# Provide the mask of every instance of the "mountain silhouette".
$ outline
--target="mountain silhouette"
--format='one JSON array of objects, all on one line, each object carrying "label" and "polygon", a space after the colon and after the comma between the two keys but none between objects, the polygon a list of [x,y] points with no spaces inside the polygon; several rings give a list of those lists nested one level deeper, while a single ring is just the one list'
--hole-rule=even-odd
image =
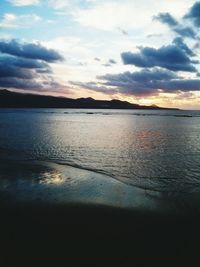
[{"label": "mountain silhouette", "polygon": [[4,89],[0,90],[0,107],[3,108],[76,108],[99,109],[148,109],[152,110],[163,109],[172,109],[170,108],[164,108],[153,105],[151,106],[147,106],[135,104],[130,103],[126,101],[115,100],[96,100],[92,98],[80,98],[76,99],[61,97],[50,96],[33,94],[29,94],[14,92]]}]

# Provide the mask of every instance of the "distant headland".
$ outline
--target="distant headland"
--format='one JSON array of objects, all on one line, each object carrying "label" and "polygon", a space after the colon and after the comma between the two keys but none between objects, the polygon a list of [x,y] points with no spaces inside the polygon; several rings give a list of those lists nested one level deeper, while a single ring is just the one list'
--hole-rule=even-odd
[{"label": "distant headland", "polygon": [[130,103],[126,101],[114,100],[96,100],[92,98],[80,98],[76,99],[61,97],[50,96],[24,93],[13,92],[5,89],[1,89],[0,92],[0,107],[3,108],[73,108],[96,109],[141,109],[158,110],[162,109],[167,110],[179,110],[175,108],[167,108],[159,107],[154,105],[150,106],[147,106]]}]

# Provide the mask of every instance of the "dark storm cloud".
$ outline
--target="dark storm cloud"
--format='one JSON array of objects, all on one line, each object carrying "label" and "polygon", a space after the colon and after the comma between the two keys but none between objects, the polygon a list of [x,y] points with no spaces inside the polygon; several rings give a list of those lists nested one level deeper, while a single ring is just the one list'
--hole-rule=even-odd
[{"label": "dark storm cloud", "polygon": [[73,81],[69,81],[70,84],[76,86],[89,90],[94,91],[101,93],[104,93],[108,95],[112,95],[116,93],[117,93],[117,89],[112,88],[114,89],[112,89],[107,87],[108,86],[99,85],[95,82],[88,82],[84,83],[84,82]]},{"label": "dark storm cloud", "polygon": [[168,70],[177,71],[196,72],[194,65],[198,63],[198,61],[191,60],[190,57],[192,54],[192,52],[189,52],[189,48],[181,41],[177,39],[172,44],[167,46],[163,46],[157,49],[149,47],[142,47],[139,52],[135,53],[129,52],[123,52],[121,55],[124,65],[134,65],[138,67],[149,68],[156,67],[160,67],[168,69]]},{"label": "dark storm cloud", "polygon": [[25,89],[40,91],[43,87],[42,84],[37,82],[33,80],[25,79],[20,79],[17,77],[10,77],[12,78],[4,77],[0,77],[0,87],[5,88]]},{"label": "dark storm cloud", "polygon": [[200,2],[196,2],[191,8],[189,12],[183,17],[186,19],[188,19],[192,20],[195,26],[198,27],[200,26]]},{"label": "dark storm cloud", "polygon": [[[59,61],[57,60],[62,60],[62,56],[54,50],[45,48],[39,44],[34,44],[30,43],[22,44],[14,40],[10,41],[6,41],[0,40],[0,88],[9,88],[33,90],[37,91],[50,89],[54,87],[55,90],[59,88],[58,83],[55,83],[51,75],[52,71],[49,63]],[[62,87],[60,84],[60,88]]]},{"label": "dark storm cloud", "polygon": [[24,79],[33,79],[34,77],[34,73],[32,71],[15,67],[16,66],[11,66],[3,64],[0,61],[0,77],[3,78],[12,77]]},{"label": "dark storm cloud", "polygon": [[173,40],[173,44],[174,44],[178,47],[184,51],[185,51],[185,53],[189,56],[195,56],[195,53],[186,45],[181,37],[177,37]]},{"label": "dark storm cloud", "polygon": [[15,66],[16,68],[33,69],[41,69],[45,70],[46,73],[51,72],[49,65],[46,62],[38,60],[28,59],[22,58],[6,55],[1,55],[0,53],[0,64],[6,66]]},{"label": "dark storm cloud", "polygon": [[147,82],[155,80],[170,80],[176,78],[177,78],[177,76],[174,72],[166,70],[159,69],[147,70],[149,69],[145,69],[137,72],[127,72],[120,74],[107,74],[103,76],[98,76],[97,78],[101,79],[99,80],[116,81],[126,82],[128,81],[143,82]]},{"label": "dark storm cloud", "polygon": [[159,89],[158,85],[164,82],[168,82],[174,79],[178,78],[178,77],[174,72],[166,70],[159,69],[155,68],[157,69],[150,70],[146,69],[136,72],[127,72],[119,74],[108,74],[103,76],[99,76],[98,78],[103,81],[101,85],[112,87],[110,88],[115,88],[120,94],[140,96],[145,96],[157,94]]},{"label": "dark storm cloud", "polygon": [[[1,55],[0,56],[0,87],[8,87],[19,88],[23,89],[26,87],[27,89],[32,88],[32,86],[36,84],[33,79],[41,78],[40,73],[47,75],[51,73],[51,69],[49,65],[45,62],[36,60],[33,60],[22,58],[6,55],[7,56]],[[40,86],[37,82],[37,87],[39,90]]]},{"label": "dark storm cloud", "polygon": [[60,84],[50,80],[41,82],[38,82],[34,80],[22,79],[11,77],[13,78],[5,78],[7,77],[1,78],[0,76],[0,87],[3,88],[10,88],[27,90],[31,90],[37,92],[41,91],[42,92],[54,91],[61,90],[62,88]]},{"label": "dark storm cloud", "polygon": [[119,94],[132,96],[143,97],[155,95],[159,94],[160,90],[163,92],[168,93],[198,91],[200,90],[200,79],[184,79],[180,77],[174,72],[157,68],[151,70],[147,69],[142,70],[137,72],[126,72],[119,74],[105,74],[107,75],[96,77],[99,79],[99,83],[93,82],[87,83],[75,82],[71,82],[73,85],[90,90],[104,93],[108,95],[112,95]]},{"label": "dark storm cloud", "polygon": [[165,92],[186,91],[196,91],[200,90],[200,79],[184,79],[178,76],[173,72],[165,70],[157,69],[152,70],[143,70],[139,72],[127,72],[120,74],[109,75],[109,74],[103,76],[97,77],[105,82],[103,82],[103,86],[110,86],[118,89],[119,92],[123,94],[134,95],[152,95],[158,93],[158,88]]},{"label": "dark storm cloud", "polygon": [[159,88],[165,91],[166,92],[170,92],[179,91],[179,90],[183,92],[192,91],[199,91],[200,89],[200,79],[174,79],[176,80],[172,80],[163,82],[163,81],[159,84]]},{"label": "dark storm cloud", "polygon": [[1,54],[0,59],[0,77],[3,78],[11,77],[15,78],[28,79],[33,79],[37,77],[38,73],[49,74],[52,72],[49,66],[46,62],[39,61],[27,59],[19,58],[11,56],[2,56]]},{"label": "dark storm cloud", "polygon": [[157,20],[164,24],[168,25],[170,29],[174,31],[176,33],[183,37],[186,37],[194,39],[196,38],[196,34],[194,30],[194,29],[189,26],[185,26],[180,23],[169,13],[159,13],[158,15],[153,17],[154,20]]},{"label": "dark storm cloud", "polygon": [[188,26],[189,27],[180,26],[178,27],[173,28],[174,31],[180,35],[184,37],[186,37],[194,39],[196,38],[196,34],[192,28]]},{"label": "dark storm cloud", "polygon": [[173,27],[178,25],[178,23],[176,19],[169,13],[160,13],[156,16],[154,16],[154,19],[158,20],[163,23],[169,25],[167,26],[171,26]]},{"label": "dark storm cloud", "polygon": [[42,60],[48,62],[53,62],[63,60],[63,57],[56,51],[52,49],[48,49],[43,46],[39,44],[31,43],[20,43],[15,40],[10,40],[12,41],[0,41],[0,52],[3,53],[19,57],[31,59]]}]

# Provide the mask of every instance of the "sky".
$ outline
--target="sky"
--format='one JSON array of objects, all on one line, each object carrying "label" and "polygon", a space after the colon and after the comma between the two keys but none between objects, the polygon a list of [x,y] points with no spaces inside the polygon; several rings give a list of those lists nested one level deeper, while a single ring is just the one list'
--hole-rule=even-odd
[{"label": "sky", "polygon": [[191,0],[83,0],[0,0],[0,88],[5,88],[13,91],[60,96],[75,98],[86,97],[109,100],[116,99],[147,105],[157,105],[167,107],[176,107],[184,109],[200,109],[200,36],[199,32],[200,22],[200,2]]}]

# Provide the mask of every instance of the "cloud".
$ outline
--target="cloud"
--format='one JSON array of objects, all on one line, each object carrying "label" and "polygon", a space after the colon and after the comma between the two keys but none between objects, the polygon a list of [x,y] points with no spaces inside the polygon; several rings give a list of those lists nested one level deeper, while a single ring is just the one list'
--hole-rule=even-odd
[{"label": "cloud", "polygon": [[103,81],[102,85],[117,89],[118,93],[126,95],[145,96],[153,95],[158,93],[158,89],[163,89],[157,86],[163,82],[168,82],[174,79],[178,78],[178,77],[174,72],[166,70],[159,69],[147,70],[149,69],[144,69],[144,70],[137,72],[126,72],[119,74],[109,74],[102,76],[96,77]]},{"label": "cloud", "polygon": [[105,63],[103,64],[102,65],[102,66],[106,67],[110,67],[113,66],[109,63]]},{"label": "cloud", "polygon": [[[122,1],[117,1],[109,0],[105,1],[95,1],[85,8],[81,8],[77,9],[72,13],[74,20],[81,24],[82,26],[94,28],[98,30],[109,31],[114,31],[119,30],[122,34],[127,35],[129,29],[135,28],[136,22],[137,20],[137,26],[144,24],[149,14],[152,10],[147,9],[143,9],[143,16],[138,12],[138,8],[144,3],[135,3],[135,1],[130,1],[126,0]],[[134,20],[132,19],[134,15]]]},{"label": "cloud", "polygon": [[33,23],[36,23],[42,20],[38,15],[32,14],[20,15],[16,15],[11,13],[7,13],[3,15],[3,19],[0,22],[0,28],[12,29],[19,28],[26,28],[30,27]]},{"label": "cloud", "polygon": [[160,33],[156,34],[151,33],[153,34],[149,34],[145,37],[150,38],[159,38],[163,36],[163,34],[158,34]]},{"label": "cloud", "polygon": [[6,78],[11,77],[25,79],[30,79],[34,78],[34,73],[33,75],[32,71],[24,69],[14,66],[2,63],[1,61],[0,63],[0,78]]},{"label": "cloud", "polygon": [[49,0],[48,2],[49,6],[57,10],[61,10],[69,6],[69,0]]},{"label": "cloud", "polygon": [[186,19],[191,19],[196,27],[199,27],[200,25],[200,2],[196,2],[191,8],[189,12],[183,17]]},{"label": "cloud", "polygon": [[110,66],[114,65],[118,63],[113,59],[109,59],[108,62],[107,62],[103,64],[102,65],[106,67],[112,67]]},{"label": "cloud", "polygon": [[166,70],[156,68],[152,70],[145,69],[137,72],[127,72],[120,74],[107,74],[102,76],[98,76],[98,78],[102,80],[113,81],[118,81],[125,82],[129,80],[130,81],[141,82],[145,82],[165,80],[169,80],[174,79],[178,77],[174,72]]},{"label": "cloud", "polygon": [[4,56],[0,55],[0,77],[13,77],[24,78],[29,79],[34,78],[34,72],[43,73],[51,73],[51,69],[49,65],[45,62],[36,60],[25,59],[11,56]]},{"label": "cloud", "polygon": [[118,92],[117,89],[108,88],[107,86],[99,85],[97,84],[99,83],[93,82],[88,82],[84,83],[84,82],[73,81],[69,81],[70,84],[75,86],[79,86],[77,87],[82,88],[93,91],[106,94],[109,95],[113,95],[117,93]]},{"label": "cloud", "polygon": [[40,0],[8,0],[8,3],[9,1],[12,5],[17,6],[24,6],[35,5],[39,4]]},{"label": "cloud", "polygon": [[112,64],[117,64],[117,62],[113,59],[109,59],[109,63]]},{"label": "cloud", "polygon": [[190,38],[194,39],[196,38],[196,34],[194,30],[194,29],[189,26],[185,26],[178,22],[171,14],[167,12],[168,13],[160,13],[156,16],[153,17],[154,20],[157,20],[164,24],[168,25],[170,29],[181,36]]},{"label": "cloud", "polygon": [[29,90],[37,92],[46,92],[51,91],[55,92],[58,91],[62,91],[64,87],[60,84],[54,81],[51,81],[51,79],[45,81],[39,82],[36,80],[23,79],[19,79],[14,77],[10,78],[1,78],[0,76],[0,88],[8,88],[24,90]]},{"label": "cloud", "polygon": [[200,91],[200,79],[184,79],[178,76],[173,72],[168,70],[164,70],[157,68],[151,70],[146,69],[136,72],[126,72],[118,74],[107,74],[102,76],[98,76],[99,82],[90,82],[86,83],[78,82],[71,82],[73,85],[90,90],[102,92],[108,95],[114,95],[119,94],[127,96],[146,97],[158,95],[160,93],[175,93],[195,91]]},{"label": "cloud", "polygon": [[19,43],[19,42],[15,40],[4,42],[6,41],[0,41],[0,52],[3,53],[9,54],[15,56],[31,59],[35,59],[42,60],[48,62],[54,62],[58,61],[63,60],[63,57],[56,51],[52,49],[48,49],[38,43]]},{"label": "cloud", "polygon": [[168,12],[166,13],[160,13],[156,16],[154,16],[154,19],[158,20],[163,23],[168,25],[169,26],[173,27],[178,25],[178,23],[176,19],[169,13]]},{"label": "cloud", "polygon": [[164,90],[166,92],[183,91],[181,92],[194,91],[199,91],[200,89],[200,79],[174,79],[176,80],[172,80],[165,82],[162,81],[159,85],[160,89]]},{"label": "cloud", "polygon": [[39,44],[27,43],[20,43],[15,40],[8,41],[2,40],[0,42],[0,88],[6,88],[23,89],[39,91],[47,91],[52,89],[56,90],[64,88],[62,85],[54,81],[53,75],[51,67],[49,63],[56,62],[62,59],[61,55],[54,50],[45,48]]},{"label": "cloud", "polygon": [[129,35],[127,31],[126,30],[121,28],[121,27],[116,28],[120,31],[118,32],[120,32],[124,35]]},{"label": "cloud", "polygon": [[160,67],[165,68],[169,70],[176,71],[195,72],[198,70],[193,66],[199,62],[189,58],[194,55],[191,50],[184,43],[182,39],[175,39],[173,43],[169,45],[156,49],[151,47],[142,47],[139,52],[134,53],[130,52],[125,52],[121,53],[122,60],[125,65],[132,65],[145,68]]},{"label": "cloud", "polygon": [[49,66],[46,62],[39,60],[37,60],[22,58],[10,56],[2,56],[1,54],[0,59],[1,59],[0,63],[2,64],[2,63],[10,65],[15,66],[22,68],[33,69],[45,69],[47,73],[48,71],[49,73]]},{"label": "cloud", "polygon": [[189,26],[187,27],[182,26],[178,25],[180,26],[173,28],[173,30],[181,36],[190,38],[195,39],[197,38],[196,35],[195,31],[190,27]]},{"label": "cloud", "polygon": [[[188,23],[183,20],[183,14],[185,14],[186,6],[179,12],[174,12],[181,20],[170,14],[172,10],[166,8],[167,12],[158,14],[155,19],[166,25],[174,32],[176,36],[171,43],[156,47],[148,46],[138,47],[138,52],[122,52],[121,57],[124,65],[133,65],[143,69],[134,72],[128,71],[116,74],[113,74],[117,69],[112,70],[112,74],[108,74],[96,76],[96,81],[85,82],[73,81],[70,82],[73,86],[97,92],[103,93],[110,96],[133,97],[141,98],[146,97],[160,97],[161,94],[172,97],[180,94],[184,97],[196,94],[200,91],[200,80],[198,76],[194,77],[198,72],[197,68],[199,63],[197,56],[193,50],[187,44],[183,39],[186,37],[194,40],[187,40],[189,45],[198,39],[197,30]],[[122,12],[123,21],[124,23],[114,20],[113,15],[109,16],[110,0],[108,3],[96,4],[91,7],[81,11],[77,17],[78,22],[84,26],[88,26],[102,30],[113,30],[126,28],[133,29],[133,25],[128,23],[124,17]],[[147,37],[154,37],[155,28],[149,24],[151,30],[152,34]],[[169,37],[164,30],[161,33],[166,42]],[[103,66],[111,66],[113,62],[107,61]],[[104,13],[105,20],[100,21],[100,17],[102,18]],[[138,25],[138,20],[134,16],[134,20]],[[162,25],[159,25],[159,29],[165,29]],[[141,26],[143,23],[137,27],[138,33]],[[118,13],[114,11],[114,13],[118,19]],[[116,58],[110,53],[109,57]],[[127,51],[123,47],[121,51]],[[113,10],[115,10],[114,4],[113,2]],[[119,8],[119,12],[123,9]],[[125,16],[128,16],[128,11]],[[160,33],[158,30],[156,34]],[[181,72],[188,72],[187,74]],[[147,21],[145,17],[145,23]],[[105,8],[107,5],[108,9]],[[127,69],[128,67],[123,66]]]},{"label": "cloud", "polygon": [[102,60],[100,58],[96,57],[95,56],[94,60],[100,62]]},{"label": "cloud", "polygon": [[173,40],[173,44],[174,44],[178,47],[184,51],[185,51],[186,54],[190,56],[195,56],[195,53],[186,45],[181,37],[177,37]]}]

